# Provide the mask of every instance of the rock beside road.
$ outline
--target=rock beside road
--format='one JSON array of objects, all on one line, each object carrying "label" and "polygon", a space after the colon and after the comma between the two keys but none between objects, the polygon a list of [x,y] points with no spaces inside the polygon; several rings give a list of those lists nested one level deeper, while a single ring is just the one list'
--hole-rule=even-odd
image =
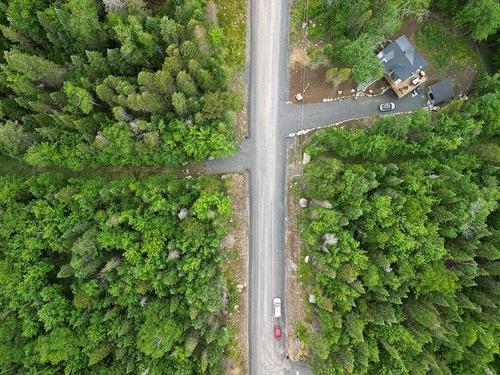
[{"label": "rock beside road", "polygon": [[304,165],[309,163],[311,160],[311,156],[309,154],[305,153],[304,152],[303,157],[302,164]]},{"label": "rock beside road", "polygon": [[300,198],[299,202],[299,206],[302,208],[304,208],[308,207],[308,200],[304,198]]}]

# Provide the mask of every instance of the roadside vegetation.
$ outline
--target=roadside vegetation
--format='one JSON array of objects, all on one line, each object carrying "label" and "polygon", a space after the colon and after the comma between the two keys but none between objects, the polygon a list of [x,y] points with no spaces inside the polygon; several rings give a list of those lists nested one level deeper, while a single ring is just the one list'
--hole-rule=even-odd
[{"label": "roadside vegetation", "polygon": [[[497,39],[497,33],[500,26],[500,3],[492,0],[470,0],[466,1],[450,0],[426,0],[422,1],[390,0],[379,1],[359,0],[354,1],[346,0],[337,1],[321,0],[294,0],[291,17],[292,41],[297,41],[302,38],[308,40],[307,54],[310,66],[330,65],[335,69],[341,68],[350,69],[351,78],[356,82],[360,83],[382,78],[383,70],[374,52],[377,47],[397,32],[408,17],[416,18],[419,22],[423,20],[432,12],[437,12],[446,18],[446,23],[452,25],[466,34],[468,38],[478,42],[486,42]],[[444,63],[441,58],[442,52],[438,55],[437,44],[441,37],[452,42],[446,45],[447,50],[454,46],[460,48],[457,52],[461,57],[468,54],[463,52],[462,40],[452,38],[448,30],[444,35],[432,33],[442,31],[434,24],[430,24],[421,36],[429,49],[438,59],[438,64],[442,67]]]},{"label": "roadside vegetation", "polygon": [[222,31],[221,38],[221,43],[228,55],[227,60],[230,65],[241,68],[244,65],[246,56],[246,36],[247,0],[216,0],[215,2],[217,10],[218,20],[218,25]]},{"label": "roadside vegetation", "polygon": [[320,131],[312,137],[305,150],[312,158],[303,171],[301,198],[306,198],[309,206],[302,211],[301,239],[308,261],[301,261],[301,273],[309,295],[310,317],[299,329],[300,337],[309,344],[314,374],[434,374],[451,375],[494,374],[499,372],[500,303],[499,284],[500,241],[499,180],[500,93],[498,75],[480,81],[476,97],[466,102],[455,101],[435,116],[423,110],[410,115],[382,117],[376,120],[372,128],[350,130],[336,128]]},{"label": "roadside vegetation", "polygon": [[34,166],[61,166],[76,169],[93,166],[175,166],[185,162],[225,156],[233,152],[235,146],[233,141],[236,112],[241,107],[240,98],[230,91],[232,65],[239,63],[241,48],[230,52],[231,35],[225,36],[213,21],[217,14],[208,10],[206,1],[170,1],[155,5],[153,13],[143,1],[102,0],[36,1],[13,0],[0,6],[1,40],[4,51],[1,57],[0,89],[2,94],[0,101],[0,153],[25,161]]}]

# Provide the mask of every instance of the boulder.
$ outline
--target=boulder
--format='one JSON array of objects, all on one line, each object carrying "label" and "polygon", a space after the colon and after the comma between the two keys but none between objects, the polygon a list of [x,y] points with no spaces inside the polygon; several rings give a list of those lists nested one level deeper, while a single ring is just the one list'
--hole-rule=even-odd
[{"label": "boulder", "polygon": [[309,294],[309,303],[314,304],[316,303],[316,299],[314,295],[313,294]]},{"label": "boulder", "polygon": [[311,156],[309,154],[305,153],[304,152],[303,157],[302,164],[308,164],[311,160]]},{"label": "boulder", "polygon": [[300,198],[299,203],[299,204],[301,208],[305,208],[308,207],[308,200],[304,198]]},{"label": "boulder", "polygon": [[236,287],[238,291],[238,293],[241,293],[246,286],[245,284],[238,284]]}]

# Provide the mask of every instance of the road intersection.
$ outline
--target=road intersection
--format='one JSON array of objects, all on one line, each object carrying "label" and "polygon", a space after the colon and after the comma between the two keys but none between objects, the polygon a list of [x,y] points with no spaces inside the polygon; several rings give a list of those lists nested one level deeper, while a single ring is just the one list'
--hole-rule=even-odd
[{"label": "road intersection", "polygon": [[[279,297],[285,302],[285,261],[284,234],[286,209],[285,198],[286,137],[301,131],[326,126],[350,119],[369,116],[378,112],[378,105],[384,101],[395,101],[395,95],[389,93],[376,97],[360,97],[356,100],[350,99],[334,102],[305,105],[287,104],[288,92],[288,39],[289,5],[288,0],[249,0],[250,18],[250,56],[248,106],[249,120],[249,138],[242,143],[238,152],[231,158],[207,161],[205,167],[208,173],[223,173],[248,171],[250,178],[250,233],[248,314],[249,346],[249,371],[250,375],[299,374],[310,374],[310,370],[303,364],[289,362],[284,354],[286,331],[280,343],[273,338],[273,297]],[[421,96],[397,101],[397,111],[406,112],[425,106],[425,100]],[[282,319],[286,319],[286,304],[283,304]]]}]

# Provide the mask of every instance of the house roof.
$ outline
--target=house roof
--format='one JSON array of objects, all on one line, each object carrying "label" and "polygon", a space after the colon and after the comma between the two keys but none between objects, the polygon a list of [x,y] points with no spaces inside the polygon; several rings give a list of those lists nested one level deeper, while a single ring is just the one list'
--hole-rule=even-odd
[{"label": "house roof", "polygon": [[382,50],[378,55],[384,67],[385,73],[388,74],[394,73],[397,77],[403,81],[407,79],[413,74],[417,72],[417,70],[422,69],[428,65],[428,63],[404,35],[402,35]]},{"label": "house roof", "polygon": [[446,79],[430,86],[427,91],[429,98],[433,104],[437,104],[446,101],[450,99],[454,96],[453,84],[450,79]]}]

